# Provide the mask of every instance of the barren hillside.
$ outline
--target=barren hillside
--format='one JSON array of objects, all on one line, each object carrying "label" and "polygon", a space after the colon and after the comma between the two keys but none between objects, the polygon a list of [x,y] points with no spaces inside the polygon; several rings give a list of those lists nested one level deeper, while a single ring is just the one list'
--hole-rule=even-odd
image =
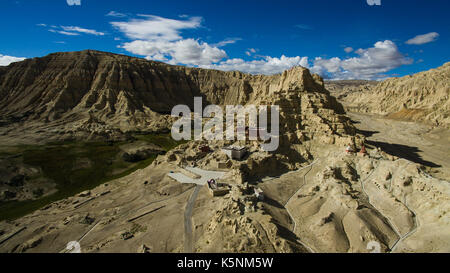
[{"label": "barren hillside", "polygon": [[[42,139],[84,138],[118,137],[125,131],[158,131],[170,128],[171,120],[167,115],[176,104],[192,106],[194,96],[203,96],[204,104],[235,105],[261,101],[265,98],[272,97],[275,91],[299,88],[323,97],[324,106],[335,110],[340,114],[344,113],[342,106],[324,89],[322,80],[315,76],[311,76],[308,70],[297,68],[285,73],[272,76],[255,76],[238,72],[231,72],[181,67],[120,55],[89,50],[87,51],[51,54],[42,58],[35,58],[12,64],[2,69],[0,76],[0,108],[2,128],[0,134],[15,135],[19,138],[34,138],[39,135]],[[20,128],[27,128],[27,131],[20,131]]]},{"label": "barren hillside", "polygon": [[[431,176],[428,169],[419,163],[400,158],[391,151],[384,151],[374,142],[365,142],[365,136],[376,132],[358,130],[336,100],[325,88],[322,78],[301,67],[296,67],[275,76],[255,76],[241,73],[179,67],[113,54],[90,51],[70,53],[60,53],[11,65],[1,73],[2,114],[7,117],[0,128],[3,142],[11,145],[35,137],[45,141],[56,138],[104,135],[113,139],[127,131],[156,130],[169,127],[171,119],[165,115],[178,103],[192,105],[194,96],[203,96],[205,104],[237,104],[278,105],[280,110],[280,147],[275,151],[268,152],[261,148],[264,140],[238,140],[190,141],[175,147],[131,173],[41,206],[32,213],[0,222],[0,252],[64,252],[69,242],[77,241],[84,252],[369,252],[375,243],[381,252],[449,252],[449,204],[450,188],[448,182]],[[239,158],[227,155],[222,148],[230,145],[239,146],[234,149],[247,151]],[[130,152],[145,144],[133,141],[119,147]],[[82,169],[96,160],[87,156],[73,166]],[[203,177],[217,174],[217,188],[213,188]],[[49,169],[57,173],[62,156],[58,155],[56,164]],[[51,151],[44,145],[37,155],[44,156]],[[105,165],[115,166],[113,161],[108,153]],[[74,157],[78,158],[83,147],[76,146]],[[57,175],[52,182],[60,182]],[[64,145],[62,151],[71,146]]]},{"label": "barren hillside", "polygon": [[346,93],[340,96],[340,100],[349,110],[375,114],[388,115],[392,118],[405,119],[430,123],[437,126],[449,128],[450,124],[450,63],[447,63],[440,67],[412,75],[399,78],[391,78],[386,80],[371,88],[363,88],[358,92],[352,92]]},{"label": "barren hillside", "polygon": [[367,91],[372,88],[379,83],[378,81],[358,80],[329,80],[325,82],[325,86],[328,91],[335,97],[340,100],[353,93],[358,92],[362,92]]}]

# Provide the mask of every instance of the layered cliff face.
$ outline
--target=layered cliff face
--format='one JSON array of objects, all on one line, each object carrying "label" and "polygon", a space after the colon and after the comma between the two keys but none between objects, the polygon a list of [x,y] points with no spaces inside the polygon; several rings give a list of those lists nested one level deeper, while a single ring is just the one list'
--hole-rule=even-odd
[{"label": "layered cliff face", "polygon": [[[86,134],[107,135],[114,137],[114,133],[139,130],[148,131],[156,131],[169,128],[173,119],[168,115],[176,104],[185,104],[192,108],[195,96],[203,97],[204,104],[231,105],[238,105],[284,102],[290,114],[295,114],[290,110],[294,108],[298,115],[286,117],[286,122],[293,118],[300,122],[302,117],[301,112],[307,112],[323,118],[318,119],[332,132],[351,133],[352,129],[344,118],[335,116],[343,113],[343,108],[325,89],[321,78],[315,75],[311,75],[307,69],[299,67],[274,76],[251,75],[238,72],[226,72],[169,65],[126,56],[88,50],[89,51],[51,54],[42,58],[35,58],[12,64],[0,71],[0,113],[3,117],[2,124],[6,126],[19,122],[26,127],[41,128],[51,128],[60,135],[86,136]],[[318,111],[319,107],[330,111]],[[309,118],[303,113],[303,120]],[[336,125],[342,121],[344,125]]]},{"label": "layered cliff face", "polygon": [[15,121],[37,121],[48,123],[55,121],[62,121],[66,122],[84,120],[95,120],[116,127],[125,129],[148,126],[148,120],[153,120],[157,118],[159,113],[167,113],[175,105],[179,103],[185,103],[190,100],[192,96],[198,95],[198,90],[190,86],[184,74],[178,69],[162,64],[123,56],[91,51],[83,51],[71,53],[56,53],[43,58],[36,58],[13,64],[9,66],[1,77],[0,93],[2,97],[0,104],[2,114],[9,117]]},{"label": "layered cliff face", "polygon": [[[173,120],[168,115],[177,103],[192,106],[195,96],[202,96],[204,104],[231,105],[278,105],[280,109],[280,147],[275,153],[261,150],[260,141],[189,141],[159,156],[149,166],[95,188],[53,203],[17,220],[0,222],[0,233],[11,238],[0,246],[0,252],[58,252],[65,249],[68,242],[81,237],[83,252],[183,252],[368,252],[372,243],[378,244],[381,252],[422,252],[426,251],[449,252],[449,182],[429,176],[424,167],[384,152],[372,145],[366,147],[369,155],[345,153],[344,146],[360,140],[343,108],[325,88],[322,78],[299,66],[278,75],[268,76],[173,66],[120,55],[91,51],[70,53],[59,53],[10,65],[0,69],[0,143],[16,143],[22,138],[40,136],[43,142],[56,137],[77,137],[94,136],[119,137],[122,132],[137,130],[158,130],[169,127]],[[193,178],[199,176],[185,167],[194,165],[202,170],[219,170],[225,173],[220,181],[229,186],[230,193],[223,197],[211,197],[208,187],[181,183],[167,174],[179,172]],[[240,160],[232,160],[221,149],[232,144],[244,145],[249,153]],[[78,158],[76,166],[90,164],[90,158]],[[415,150],[410,147],[393,144],[398,150]],[[255,196],[257,190],[263,190],[264,201]],[[129,153],[137,143],[124,146]],[[388,103],[372,94],[372,99]],[[3,171],[11,177],[10,167]],[[365,101],[374,107],[375,102]]]},{"label": "layered cliff face", "polygon": [[349,109],[364,112],[388,115],[393,118],[407,119],[427,122],[442,127],[450,127],[450,63],[446,63],[441,67],[409,76],[388,79],[371,88],[365,89],[360,92],[353,92],[341,98],[341,100]]},{"label": "layered cliff face", "polygon": [[362,80],[330,80],[325,82],[325,86],[328,91],[335,97],[339,100],[344,100],[348,96],[356,92],[364,92],[369,90],[375,86],[379,83],[378,81]]}]

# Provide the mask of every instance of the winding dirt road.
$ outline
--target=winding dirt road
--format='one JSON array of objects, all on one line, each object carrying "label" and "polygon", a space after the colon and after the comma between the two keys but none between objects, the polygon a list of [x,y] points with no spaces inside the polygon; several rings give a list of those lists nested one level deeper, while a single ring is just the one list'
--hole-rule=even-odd
[{"label": "winding dirt road", "polygon": [[192,220],[192,211],[199,192],[202,187],[201,185],[197,185],[194,190],[187,203],[184,216],[184,232],[185,236],[184,245],[184,252],[187,253],[192,253],[193,251]]}]

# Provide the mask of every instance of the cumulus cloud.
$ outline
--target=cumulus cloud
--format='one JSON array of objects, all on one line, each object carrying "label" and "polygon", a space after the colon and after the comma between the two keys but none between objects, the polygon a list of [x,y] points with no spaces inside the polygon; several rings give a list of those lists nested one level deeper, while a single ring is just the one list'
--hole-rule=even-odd
[{"label": "cumulus cloud", "polygon": [[7,66],[12,63],[15,62],[22,61],[26,59],[27,58],[16,57],[4,55],[0,54],[0,66]]},{"label": "cumulus cloud", "polygon": [[372,48],[354,50],[350,47],[343,48],[347,52],[356,56],[343,59],[335,57],[329,59],[320,57],[316,58],[310,64],[308,56],[285,56],[277,57],[256,55],[257,49],[252,48],[246,49],[245,54],[256,59],[246,60],[239,58],[233,58],[229,59],[227,53],[220,47],[240,41],[240,38],[229,38],[215,44],[210,44],[198,39],[183,37],[182,31],[202,28],[202,18],[183,16],[178,19],[172,19],[151,15],[139,15],[140,19],[132,19],[120,22],[112,22],[110,24],[132,41],[123,43],[118,46],[131,53],[143,56],[147,59],[161,61],[171,64],[184,64],[199,67],[230,71],[236,70],[254,74],[276,74],[295,66],[309,67],[313,73],[317,73],[327,78],[340,79],[377,79],[386,77],[385,73],[402,65],[412,64],[413,60],[404,56],[398,49],[395,43],[389,40],[376,42]]},{"label": "cumulus cloud", "polygon": [[350,53],[353,52],[354,49],[351,47],[345,47],[344,50],[346,53]]},{"label": "cumulus cloud", "polygon": [[287,57],[283,55],[279,58],[275,57],[266,56],[262,59],[258,60],[246,61],[242,59],[238,58],[230,59],[223,61],[217,64],[207,65],[201,67],[228,71],[236,71],[234,70],[255,74],[273,74],[280,73],[295,66],[299,66],[308,67],[308,57]]},{"label": "cumulus cloud", "polygon": [[[142,19],[133,19],[126,22],[111,22],[112,25],[133,41],[124,43],[120,47],[134,54],[145,56],[146,59],[152,60],[163,61],[172,64],[183,64],[207,68],[211,68],[223,70],[238,70],[249,73],[262,74],[270,74],[279,73],[294,66],[299,65],[308,66],[308,59],[305,57],[290,57],[282,56],[279,58],[275,58],[268,56],[258,60],[246,61],[242,59],[227,59],[229,55],[220,47],[235,43],[242,39],[238,38],[229,38],[214,44],[209,44],[198,39],[188,38],[182,37],[182,30],[197,29],[201,27],[202,17],[194,17],[182,16],[180,20],[175,19],[171,19],[150,15],[141,15]],[[256,53],[256,49],[251,48],[247,50],[249,55]]]},{"label": "cumulus cloud", "polygon": [[182,39],[174,42],[162,41],[157,41],[149,40],[151,41],[138,40],[123,44],[121,47],[134,54],[146,56],[147,59],[151,60],[164,61],[173,64],[179,64],[177,63],[192,65],[207,65],[221,60],[228,57],[225,51],[216,47],[211,46],[207,43],[192,39]]},{"label": "cumulus cloud", "polygon": [[374,47],[366,49],[360,49],[355,52],[360,56],[348,59],[347,59],[342,62],[342,67],[346,70],[350,71],[356,75],[367,76],[372,77],[376,74],[380,73],[384,73],[402,65],[412,64],[413,60],[404,56],[398,49],[395,43],[389,40],[384,41],[380,41],[374,44]]},{"label": "cumulus cloud", "polygon": [[385,73],[402,65],[412,64],[414,60],[406,57],[399,51],[395,43],[389,40],[376,42],[373,47],[365,49],[359,49],[354,52],[359,56],[349,58],[342,60],[336,57],[329,59],[317,58],[314,60],[314,64],[311,70],[315,73],[321,74],[322,76],[335,79],[376,79],[386,77]]},{"label": "cumulus cloud", "polygon": [[170,19],[152,15],[139,15],[145,19],[133,19],[127,22],[111,22],[111,24],[125,34],[128,38],[140,40],[163,41],[172,41],[181,40],[182,38],[180,34],[182,30],[199,28],[201,25],[202,17],[192,17],[187,20],[180,20]]},{"label": "cumulus cloud", "polygon": [[440,35],[436,32],[431,32],[426,34],[420,35],[418,35],[413,38],[412,38],[407,41],[406,40],[406,44],[413,45],[420,45],[428,43],[435,41],[439,36]]},{"label": "cumulus cloud", "polygon": [[70,6],[75,6],[73,5],[80,6],[81,6],[81,0],[66,0],[67,4]]},{"label": "cumulus cloud", "polygon": [[[259,60],[246,61],[242,59],[227,59],[229,55],[220,47],[235,43],[242,39],[238,38],[229,38],[214,44],[209,44],[198,39],[186,38],[182,37],[182,31],[192,29],[197,29],[201,27],[202,19],[201,17],[180,16],[181,19],[172,19],[151,15],[140,15],[140,19],[133,19],[123,22],[111,22],[112,25],[133,41],[121,44],[120,47],[134,54],[145,56],[146,59],[152,60],[163,61],[172,64],[183,64],[207,68],[211,68],[225,70],[238,70],[249,73],[262,74],[271,74],[278,73],[297,65],[308,66],[308,57],[287,57],[283,55],[279,58],[264,56]],[[257,52],[255,48],[251,48],[246,51],[247,55],[251,55]]]},{"label": "cumulus cloud", "polygon": [[219,48],[225,45],[235,43],[240,38],[230,38],[213,45],[201,41],[197,39],[187,38],[181,36],[181,30],[201,28],[202,17],[190,17],[185,20],[170,19],[151,15],[141,15],[142,19],[135,19],[125,22],[111,22],[111,24],[133,41],[122,44],[120,47],[134,54],[139,55],[146,56],[147,59],[167,62],[171,64],[184,64],[198,66],[203,65],[207,65],[218,62],[228,57],[225,51]]},{"label": "cumulus cloud", "polygon": [[338,73],[341,69],[341,65],[342,61],[340,58],[336,57],[328,59],[324,59],[320,57],[316,57],[314,61],[314,67],[311,69],[316,73],[322,75],[326,75],[326,73],[331,73],[335,74]]}]

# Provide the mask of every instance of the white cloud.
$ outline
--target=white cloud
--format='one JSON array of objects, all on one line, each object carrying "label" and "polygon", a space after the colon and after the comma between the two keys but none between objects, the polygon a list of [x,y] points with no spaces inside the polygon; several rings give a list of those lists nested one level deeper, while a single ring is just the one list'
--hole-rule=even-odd
[{"label": "white cloud", "polygon": [[[128,37],[134,40],[123,44],[120,47],[134,54],[139,55],[146,56],[146,59],[152,60],[163,61],[172,64],[182,64],[208,68],[212,68],[224,70],[239,70],[245,72],[252,73],[271,74],[278,73],[297,65],[307,66],[307,58],[283,56],[279,58],[265,57],[261,60],[245,61],[241,59],[230,59],[223,61],[224,59],[228,58],[227,53],[219,47],[234,43],[241,38],[229,38],[215,44],[209,44],[197,39],[187,38],[183,38],[181,34],[181,30],[201,28],[202,17],[183,17],[184,20],[169,19],[145,14],[144,19],[133,19],[127,22],[111,22],[111,24]],[[256,53],[256,49],[249,49],[248,52],[252,53]]]},{"label": "white cloud", "polygon": [[256,50],[258,49],[250,48],[245,52],[247,54],[245,55],[251,56],[258,51]]},{"label": "white cloud", "polygon": [[208,65],[212,63],[218,62],[227,57],[226,52],[218,47],[233,43],[241,39],[239,38],[230,38],[213,45],[191,38],[184,39],[181,35],[181,31],[187,29],[195,29],[201,27],[202,17],[191,17],[184,20],[179,20],[171,19],[150,15],[140,15],[145,19],[133,19],[127,22],[111,22],[112,25],[122,32],[128,37],[134,40],[123,44],[120,47],[134,54],[146,56],[147,59],[152,60],[164,61],[173,64],[184,64],[197,66],[204,65]]},{"label": "white cloud", "polygon": [[314,73],[317,73],[323,75],[327,73],[327,72],[332,73],[336,73],[340,71],[342,62],[340,58],[336,57],[329,59],[324,59],[320,57],[316,57],[314,61],[314,68],[313,66]]},{"label": "white cloud", "polygon": [[12,63],[15,62],[22,61],[26,59],[27,58],[16,57],[4,55],[0,54],[0,66],[7,66]]},{"label": "white cloud", "polygon": [[104,36],[105,34],[106,33],[95,31],[97,30],[87,29],[75,26],[61,26],[62,29],[67,32],[75,32],[82,33],[99,36]]},{"label": "white cloud", "polygon": [[354,52],[359,56],[342,60],[339,58],[323,59],[319,57],[314,60],[314,65],[311,70],[315,73],[321,74],[322,76],[337,79],[378,79],[386,76],[385,73],[402,65],[412,64],[414,60],[406,57],[399,51],[395,43],[389,40],[376,42],[373,47],[366,49],[359,49]]},{"label": "white cloud", "polygon": [[225,46],[229,44],[233,44],[237,42],[238,41],[243,40],[240,38],[228,38],[218,43],[214,44],[212,44],[212,46],[217,47],[221,47]]},{"label": "white cloud", "polygon": [[415,36],[414,38],[410,39],[404,43],[411,45],[420,45],[432,42],[436,40],[439,36],[440,35],[436,32],[431,32],[429,33]]},{"label": "white cloud", "polygon": [[345,47],[344,50],[346,53],[350,53],[354,51],[355,50],[351,47]]},{"label": "white cloud", "polygon": [[126,17],[127,15],[123,13],[120,13],[115,11],[111,11],[107,14],[106,15],[106,16],[113,17]]},{"label": "white cloud", "polygon": [[146,59],[166,62],[170,64],[184,64],[199,67],[216,69],[228,71],[235,70],[255,74],[276,74],[295,66],[309,67],[313,73],[318,73],[327,78],[342,79],[377,79],[386,77],[385,73],[402,65],[411,64],[413,60],[404,56],[398,49],[395,43],[389,40],[376,42],[374,46],[366,49],[359,49],[355,51],[350,47],[343,49],[347,52],[358,56],[344,59],[336,57],[328,59],[320,58],[315,58],[310,66],[309,58],[305,56],[286,56],[276,57],[256,55],[257,49],[250,48],[245,51],[246,55],[258,58],[249,61],[239,58],[228,59],[227,53],[220,47],[237,42],[240,38],[229,38],[215,44],[209,44],[199,39],[187,38],[182,37],[182,31],[201,28],[202,17],[182,17],[182,19],[171,19],[150,15],[140,15],[141,19],[133,19],[123,22],[112,22],[110,23],[132,41],[124,43],[118,46],[136,55],[145,56]]},{"label": "white cloud", "polygon": [[273,74],[280,73],[295,66],[299,66],[308,67],[308,57],[287,57],[283,55],[279,58],[267,56],[262,59],[258,60],[246,61],[240,58],[230,59],[221,62],[217,64],[207,65],[201,67],[228,71],[233,71],[235,70],[255,74]]},{"label": "white cloud", "polygon": [[181,30],[186,29],[192,29],[199,28],[201,25],[202,17],[192,17],[187,20],[179,20],[171,19],[150,15],[141,15],[141,17],[145,17],[145,19],[134,19],[127,22],[111,22],[111,24],[125,34],[129,38],[139,40],[163,41],[161,40],[170,41],[174,41],[182,39],[180,35]]},{"label": "white cloud", "polygon": [[[53,26],[49,26],[51,27],[47,30],[54,33],[58,33],[63,35],[72,36],[78,36],[81,34],[88,34],[98,36],[103,36],[106,34],[105,33],[90,29],[83,28],[76,26],[59,26],[61,27]],[[42,24],[41,26],[47,26]]]},{"label": "white cloud", "polygon": [[81,34],[78,33],[70,32],[57,30],[53,29],[49,29],[50,32],[57,33],[69,36],[77,36]]},{"label": "white cloud", "polygon": [[138,40],[123,44],[121,47],[134,54],[146,56],[146,58],[150,60],[167,61],[172,64],[177,64],[179,63],[191,65],[207,65],[216,62],[218,62],[224,58],[228,58],[226,52],[216,47],[210,46],[209,44],[192,39],[183,39],[175,42],[167,41],[148,41]]},{"label": "white cloud", "polygon": [[66,0],[67,4],[70,6],[75,6],[73,5],[80,6],[81,6],[81,0]]}]

